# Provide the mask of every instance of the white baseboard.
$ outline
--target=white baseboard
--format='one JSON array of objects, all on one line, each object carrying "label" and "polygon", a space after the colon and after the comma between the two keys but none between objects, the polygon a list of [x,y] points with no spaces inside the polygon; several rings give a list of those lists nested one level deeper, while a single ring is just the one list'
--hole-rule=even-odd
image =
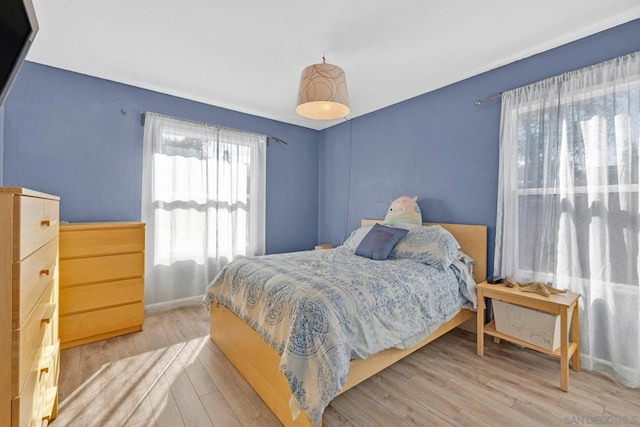
[{"label": "white baseboard", "polygon": [[192,306],[202,305],[202,302],[204,295],[197,296],[180,299],[151,304],[145,306],[145,314],[155,313],[168,310],[179,307]]}]

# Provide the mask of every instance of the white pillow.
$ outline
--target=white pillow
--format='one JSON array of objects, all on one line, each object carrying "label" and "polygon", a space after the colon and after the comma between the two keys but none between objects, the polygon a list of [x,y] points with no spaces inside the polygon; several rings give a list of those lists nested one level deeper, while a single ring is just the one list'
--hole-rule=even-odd
[{"label": "white pillow", "polygon": [[343,246],[355,251],[355,250],[374,225],[367,226],[361,227],[353,231],[349,237],[344,241]]},{"label": "white pillow", "polygon": [[432,225],[428,226],[418,226],[410,229],[406,237],[398,242],[388,257],[392,259],[414,259],[425,264],[431,265],[443,271],[456,259],[457,251],[460,246],[452,234],[440,225]]}]

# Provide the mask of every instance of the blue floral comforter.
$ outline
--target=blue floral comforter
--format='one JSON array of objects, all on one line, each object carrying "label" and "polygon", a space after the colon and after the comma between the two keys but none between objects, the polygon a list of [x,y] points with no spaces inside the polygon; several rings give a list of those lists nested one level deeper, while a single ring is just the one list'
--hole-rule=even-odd
[{"label": "blue floral comforter", "polygon": [[325,408],[345,384],[351,358],[365,358],[390,347],[406,348],[416,344],[456,313],[467,301],[460,289],[466,287],[455,267],[440,270],[413,260],[397,260],[375,261],[355,255],[351,249],[340,247],[335,249],[300,252],[239,259],[227,264],[208,288],[204,301],[207,308],[214,299],[231,310],[253,328],[281,357],[279,368],[287,378],[292,392],[291,408],[294,420],[303,410],[317,425]]}]

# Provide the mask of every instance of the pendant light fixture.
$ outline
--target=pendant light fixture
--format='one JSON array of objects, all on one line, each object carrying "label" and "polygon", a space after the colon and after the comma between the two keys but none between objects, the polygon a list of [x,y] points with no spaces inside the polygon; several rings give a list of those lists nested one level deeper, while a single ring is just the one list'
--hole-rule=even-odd
[{"label": "pendant light fixture", "polygon": [[327,64],[324,55],[322,64],[314,64],[305,68],[302,73],[299,87],[296,111],[300,116],[317,120],[329,120],[341,118],[349,114],[350,110],[345,75],[343,69],[338,66],[331,64]]}]

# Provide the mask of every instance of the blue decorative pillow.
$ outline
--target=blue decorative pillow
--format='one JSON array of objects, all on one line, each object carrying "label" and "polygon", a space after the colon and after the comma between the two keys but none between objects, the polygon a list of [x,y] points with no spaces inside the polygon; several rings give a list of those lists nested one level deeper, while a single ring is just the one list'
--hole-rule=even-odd
[{"label": "blue decorative pillow", "polygon": [[386,260],[394,247],[408,232],[408,230],[397,228],[383,226],[378,224],[375,224],[362,240],[356,249],[354,254],[376,260]]},{"label": "blue decorative pillow", "polygon": [[343,246],[355,251],[355,250],[364,238],[369,231],[373,228],[373,225],[366,226],[360,227],[352,232],[350,236],[343,242]]},{"label": "blue decorative pillow", "polygon": [[389,256],[392,259],[414,259],[425,264],[431,265],[441,270],[447,268],[456,258],[459,245],[455,238],[449,232],[439,225],[426,226],[413,228],[408,232],[406,237],[395,246]]}]

